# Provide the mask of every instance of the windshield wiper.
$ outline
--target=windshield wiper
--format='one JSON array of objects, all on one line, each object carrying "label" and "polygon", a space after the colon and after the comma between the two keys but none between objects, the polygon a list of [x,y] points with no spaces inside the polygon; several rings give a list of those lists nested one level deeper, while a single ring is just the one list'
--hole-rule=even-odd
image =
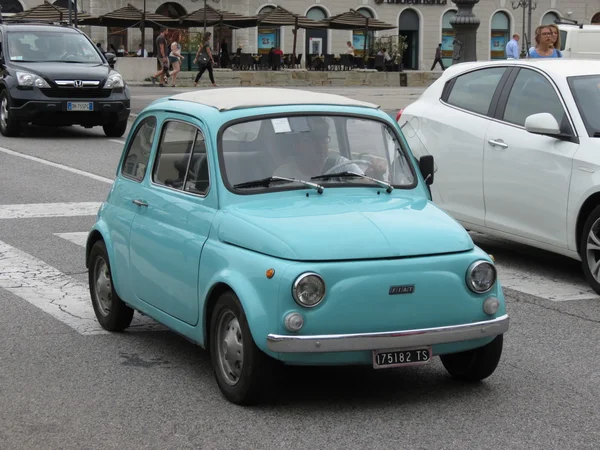
[{"label": "windshield wiper", "polygon": [[311,176],[311,180],[322,180],[331,178],[342,177],[358,177],[372,181],[377,184],[381,187],[386,187],[386,192],[390,193],[394,188],[390,183],[370,177],[365,175],[350,171],[344,171],[336,173],[329,174],[325,174],[312,177]]},{"label": "windshield wiper", "polygon": [[321,194],[324,188],[321,185],[294,178],[289,178],[277,176],[272,176],[265,178],[246,182],[237,184],[232,187],[237,188],[265,187],[267,187],[274,182],[295,182],[303,184],[316,190]]}]

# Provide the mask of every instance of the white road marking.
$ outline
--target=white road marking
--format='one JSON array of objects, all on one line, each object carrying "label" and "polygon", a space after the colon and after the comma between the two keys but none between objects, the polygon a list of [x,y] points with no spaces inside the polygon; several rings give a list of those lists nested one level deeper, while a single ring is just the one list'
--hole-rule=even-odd
[{"label": "white road marking", "polygon": [[30,160],[53,167],[57,168],[73,173],[80,175],[99,181],[109,184],[113,184],[114,180],[107,178],[91,173],[87,172],[64,165],[56,163],[32,156],[21,153],[4,148],[0,146],[0,152],[13,156],[15,156]]},{"label": "white road marking", "polygon": [[114,139],[109,139],[110,142],[116,143],[122,145],[126,144],[125,143],[125,141],[116,140]]},{"label": "white road marking", "polygon": [[54,233],[54,235],[69,241],[75,244],[85,248],[89,232],[72,232],[70,233]]},{"label": "white road marking", "polygon": [[[87,284],[78,281],[36,258],[0,241],[0,287],[21,298],[69,326],[82,335],[108,334],[97,321],[91,303],[89,288]],[[134,331],[147,331],[166,330],[164,326],[147,317],[136,314],[129,330]]]},{"label": "white road marking", "polygon": [[103,202],[71,202],[69,203],[49,203],[27,204],[14,204],[0,205],[0,219],[13,219],[36,218],[64,217],[83,216],[95,216]]}]

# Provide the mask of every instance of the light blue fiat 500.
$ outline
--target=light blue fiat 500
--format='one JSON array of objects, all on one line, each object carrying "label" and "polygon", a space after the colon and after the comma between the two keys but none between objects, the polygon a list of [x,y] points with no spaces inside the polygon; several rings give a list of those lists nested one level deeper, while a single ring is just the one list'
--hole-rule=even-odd
[{"label": "light blue fiat 500", "polygon": [[274,365],[371,365],[375,370],[430,363],[437,355],[451,376],[466,381],[479,381],[491,375],[498,365],[509,320],[493,259],[475,245],[463,227],[432,203],[428,185],[433,182],[434,162],[429,154],[416,161],[395,121],[375,105],[340,96],[299,90],[268,88],[234,88],[184,93],[155,101],[137,117],[125,144],[114,183],[88,237],[86,255],[92,304],[100,324],[109,331],[122,331],[130,325],[135,309],[209,350],[217,382],[227,400],[241,405],[256,402],[272,380]]}]

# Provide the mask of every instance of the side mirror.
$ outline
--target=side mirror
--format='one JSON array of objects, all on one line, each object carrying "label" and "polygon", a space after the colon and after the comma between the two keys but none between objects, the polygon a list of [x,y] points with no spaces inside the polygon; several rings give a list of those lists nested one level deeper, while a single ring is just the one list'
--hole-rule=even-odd
[{"label": "side mirror", "polygon": [[537,113],[527,117],[525,121],[525,129],[530,133],[556,137],[561,134],[560,126],[554,117],[549,113]]},{"label": "side mirror", "polygon": [[419,167],[426,184],[429,185],[433,184],[434,178],[435,166],[434,161],[434,157],[431,155],[425,155],[420,157],[419,162]]},{"label": "side mirror", "polygon": [[116,55],[113,53],[108,52],[106,53],[105,54],[105,59],[106,57],[108,63],[111,68],[115,68],[114,67],[116,60]]}]

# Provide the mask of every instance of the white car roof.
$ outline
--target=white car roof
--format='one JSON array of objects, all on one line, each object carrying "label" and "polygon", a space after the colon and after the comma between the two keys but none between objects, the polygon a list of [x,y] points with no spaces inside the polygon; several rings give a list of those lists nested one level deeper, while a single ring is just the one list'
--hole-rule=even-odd
[{"label": "white car roof", "polygon": [[235,87],[233,88],[220,88],[208,90],[198,90],[170,96],[169,99],[191,102],[215,108],[220,111],[257,107],[295,105],[312,105],[310,104],[345,106],[352,106],[378,109],[380,105],[352,99],[344,96],[297,89],[262,87]]},{"label": "white car roof", "polygon": [[477,68],[492,67],[496,65],[514,65],[536,67],[547,73],[553,77],[565,77],[585,75],[600,75],[600,60],[593,60],[557,58],[522,58],[524,59],[512,60],[484,61],[470,62],[463,63],[450,66],[444,73],[444,78],[450,77],[465,71]]}]

